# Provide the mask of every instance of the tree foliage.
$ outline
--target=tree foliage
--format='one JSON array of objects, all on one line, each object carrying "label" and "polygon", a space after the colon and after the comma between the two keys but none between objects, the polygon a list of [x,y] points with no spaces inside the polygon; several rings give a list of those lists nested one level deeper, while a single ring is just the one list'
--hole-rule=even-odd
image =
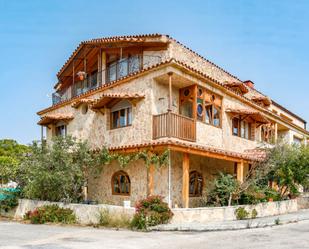
[{"label": "tree foliage", "polygon": [[268,168],[268,173],[265,180],[275,181],[278,186],[279,192],[282,197],[288,194],[297,194],[300,185],[304,186],[308,185],[309,175],[309,147],[302,145],[296,145],[280,144],[268,150],[268,155],[267,160],[263,163],[264,167]]},{"label": "tree foliage", "polygon": [[23,173],[19,177],[18,181],[22,188],[24,196],[28,198],[53,201],[57,201],[78,202],[82,197],[82,189],[91,170],[95,166],[97,162],[93,152],[89,148],[86,142],[77,141],[75,138],[69,136],[65,138],[59,137],[55,137],[50,145],[42,146],[38,143],[33,143],[31,147],[32,153],[27,157],[24,160],[20,166]]},{"label": "tree foliage", "polygon": [[18,175],[19,165],[26,154],[30,151],[29,147],[24,145],[18,144],[15,140],[7,139],[3,139],[1,140],[0,141],[0,177],[3,182],[7,182],[9,180],[15,180],[17,173]]},{"label": "tree foliage", "polygon": [[125,154],[111,153],[105,148],[96,151],[91,149],[86,141],[79,141],[73,137],[69,136],[65,137],[55,137],[51,144],[43,146],[36,142],[31,145],[31,154],[28,154],[19,165],[19,174],[16,180],[23,191],[23,195],[28,198],[35,199],[54,201],[79,202],[82,198],[82,187],[87,185],[89,178],[98,175],[101,171],[104,165],[110,164],[114,160],[118,161],[120,167],[125,167],[135,160],[144,160],[146,166],[152,163],[158,166],[167,164],[168,160],[168,152],[157,154],[152,154],[146,151],[142,151],[134,154]]}]

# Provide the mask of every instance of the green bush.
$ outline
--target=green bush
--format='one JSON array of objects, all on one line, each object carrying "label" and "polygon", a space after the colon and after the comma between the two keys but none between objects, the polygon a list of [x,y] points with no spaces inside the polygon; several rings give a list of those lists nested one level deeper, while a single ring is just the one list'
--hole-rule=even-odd
[{"label": "green bush", "polygon": [[55,223],[72,224],[76,222],[76,217],[72,210],[67,208],[61,208],[57,205],[53,204],[55,205],[47,205],[37,208],[32,211],[27,212],[24,217],[25,220],[29,220],[33,224],[43,224],[48,222],[53,223]]},{"label": "green bush", "polygon": [[251,212],[251,218],[254,219],[257,217],[258,213],[256,209],[253,209]]},{"label": "green bush", "polygon": [[243,220],[248,218],[249,216],[249,212],[244,209],[246,208],[240,207],[236,209],[235,212],[235,213],[237,220]]},{"label": "green bush", "polygon": [[238,182],[232,175],[219,172],[219,174],[216,179],[212,182],[208,189],[207,200],[207,205],[214,206],[225,206],[234,204],[236,202],[238,198],[237,194],[235,194],[239,188],[239,184]]},{"label": "green bush", "polygon": [[147,229],[147,227],[166,223],[170,220],[173,215],[173,214],[168,206],[168,204],[164,202],[163,201],[161,196],[149,196],[149,197],[138,202],[136,206],[136,212],[133,218],[131,223],[131,227],[136,229],[143,230]]},{"label": "green bush", "polygon": [[20,192],[20,190],[18,189],[0,189],[0,214],[2,210],[3,211],[7,212],[12,209],[18,205],[18,199]]}]

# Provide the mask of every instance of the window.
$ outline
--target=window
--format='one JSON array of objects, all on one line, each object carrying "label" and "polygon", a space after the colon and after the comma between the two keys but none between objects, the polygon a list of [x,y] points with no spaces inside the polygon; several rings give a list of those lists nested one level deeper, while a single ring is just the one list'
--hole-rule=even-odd
[{"label": "window", "polygon": [[112,183],[111,181],[112,189],[112,194],[115,195],[130,195],[131,186],[130,181],[130,179],[127,173],[123,171],[119,171],[115,173],[114,174],[112,177]]},{"label": "window", "polygon": [[88,103],[87,105],[86,103],[82,105],[81,108],[81,112],[83,115],[87,114],[88,110]]},{"label": "window", "polygon": [[124,127],[132,125],[132,108],[131,104],[127,101],[126,100],[122,100],[113,107],[111,109],[111,127],[112,129]]},{"label": "window", "polygon": [[232,133],[234,136],[238,136],[243,138],[251,140],[251,123],[245,122],[247,121],[242,120],[239,118],[233,118],[232,121]]},{"label": "window", "polygon": [[117,62],[114,62],[109,65],[107,71],[108,69],[107,73],[108,71],[108,82],[115,81],[117,77],[116,72],[117,74]]},{"label": "window", "polygon": [[56,136],[60,136],[65,137],[67,133],[67,129],[66,125],[63,124],[61,125],[56,126],[55,130],[55,134]]},{"label": "window", "polygon": [[215,125],[213,126],[220,127],[221,125],[221,108],[217,106],[214,104],[206,104],[205,109],[206,113],[205,114],[205,122],[208,124]]},{"label": "window", "polygon": [[191,173],[190,171],[189,193],[191,197],[195,197],[202,196],[203,183],[203,179],[202,174],[196,171],[192,171]]},{"label": "window", "polygon": [[295,136],[293,136],[293,143],[296,145],[301,145],[302,143],[302,139]]},{"label": "window", "polygon": [[193,117],[193,103],[190,101],[188,100],[183,103],[182,104],[180,109],[180,113],[185,116],[191,118]]}]

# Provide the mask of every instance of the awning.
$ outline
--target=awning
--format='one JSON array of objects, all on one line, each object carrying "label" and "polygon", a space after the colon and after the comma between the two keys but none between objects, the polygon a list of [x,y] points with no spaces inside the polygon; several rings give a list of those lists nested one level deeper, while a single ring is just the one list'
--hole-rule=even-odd
[{"label": "awning", "polygon": [[137,93],[105,93],[101,95],[101,97],[95,100],[94,101],[91,105],[91,109],[100,109],[105,107],[109,107],[110,104],[116,100],[126,99],[127,100],[131,102],[135,105],[137,101],[138,101],[145,97],[145,95]]},{"label": "awning", "polygon": [[244,94],[248,93],[249,91],[247,87],[244,83],[238,82],[230,82],[226,81],[225,83],[224,81],[224,85],[232,89],[232,90],[234,89],[238,89]]},{"label": "awning", "polygon": [[261,113],[260,112],[248,109],[238,109],[228,108],[227,107],[226,112],[231,114],[234,115],[238,115],[245,119],[251,119],[256,122],[262,124],[266,124],[271,122]]},{"label": "awning", "polygon": [[75,100],[77,101],[73,102],[71,106],[74,108],[78,108],[79,106],[83,104],[87,104],[89,105],[93,103],[95,101],[91,99],[82,98],[84,99]]},{"label": "awning", "polygon": [[261,102],[266,106],[270,106],[272,102],[270,98],[265,96],[253,96],[251,99],[255,102],[259,102],[257,103]]},{"label": "awning", "polygon": [[72,114],[50,114],[41,118],[41,119],[38,123],[39,125],[46,126],[53,123],[60,121],[69,121],[73,119],[74,118]]}]

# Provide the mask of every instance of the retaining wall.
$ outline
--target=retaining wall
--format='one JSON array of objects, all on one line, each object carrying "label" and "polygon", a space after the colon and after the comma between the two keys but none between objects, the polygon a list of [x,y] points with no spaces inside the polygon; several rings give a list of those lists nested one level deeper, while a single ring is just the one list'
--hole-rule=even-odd
[{"label": "retaining wall", "polygon": [[254,208],[257,212],[257,217],[262,217],[271,216],[289,213],[298,211],[298,207],[297,200],[291,200],[276,202],[272,202],[260,203],[256,205],[248,205],[225,207],[218,207],[196,208],[191,208],[185,209],[181,208],[173,209],[174,215],[170,223],[189,223],[191,222],[204,223],[220,221],[227,221],[236,220],[235,210],[240,207],[244,207],[250,214]]},{"label": "retaining wall", "polygon": [[[257,217],[275,216],[276,215],[285,214],[295,212],[302,208],[309,208],[308,199],[302,200],[293,199],[279,202],[274,202],[260,203],[256,205],[248,205],[224,207],[187,208],[189,209],[179,208],[171,209],[174,215],[170,223],[188,223],[193,222],[202,223],[226,221],[236,220],[235,210],[240,207],[244,207],[250,214],[254,208],[257,212]],[[58,202],[39,201],[24,199],[20,199],[15,214],[15,219],[22,219],[25,213],[38,207],[45,205],[56,204],[61,207],[72,209],[77,217],[78,223],[86,225],[99,223],[100,215],[100,211],[105,209],[109,210],[110,215],[133,217],[135,209],[131,207],[127,207],[108,205],[103,204],[97,205],[75,204],[66,204]]]},{"label": "retaining wall", "polygon": [[67,204],[59,202],[38,201],[34,200],[24,199],[20,199],[18,206],[16,210],[14,218],[17,219],[22,219],[27,212],[41,206],[55,204],[61,207],[65,208],[69,208],[73,210],[77,218],[77,223],[85,225],[94,224],[98,224],[100,219],[100,211],[104,210],[109,210],[109,214],[113,216],[119,216],[124,215],[128,217],[133,217],[135,210],[134,208],[127,208],[120,206],[107,205],[103,204],[97,205],[75,204]]}]

